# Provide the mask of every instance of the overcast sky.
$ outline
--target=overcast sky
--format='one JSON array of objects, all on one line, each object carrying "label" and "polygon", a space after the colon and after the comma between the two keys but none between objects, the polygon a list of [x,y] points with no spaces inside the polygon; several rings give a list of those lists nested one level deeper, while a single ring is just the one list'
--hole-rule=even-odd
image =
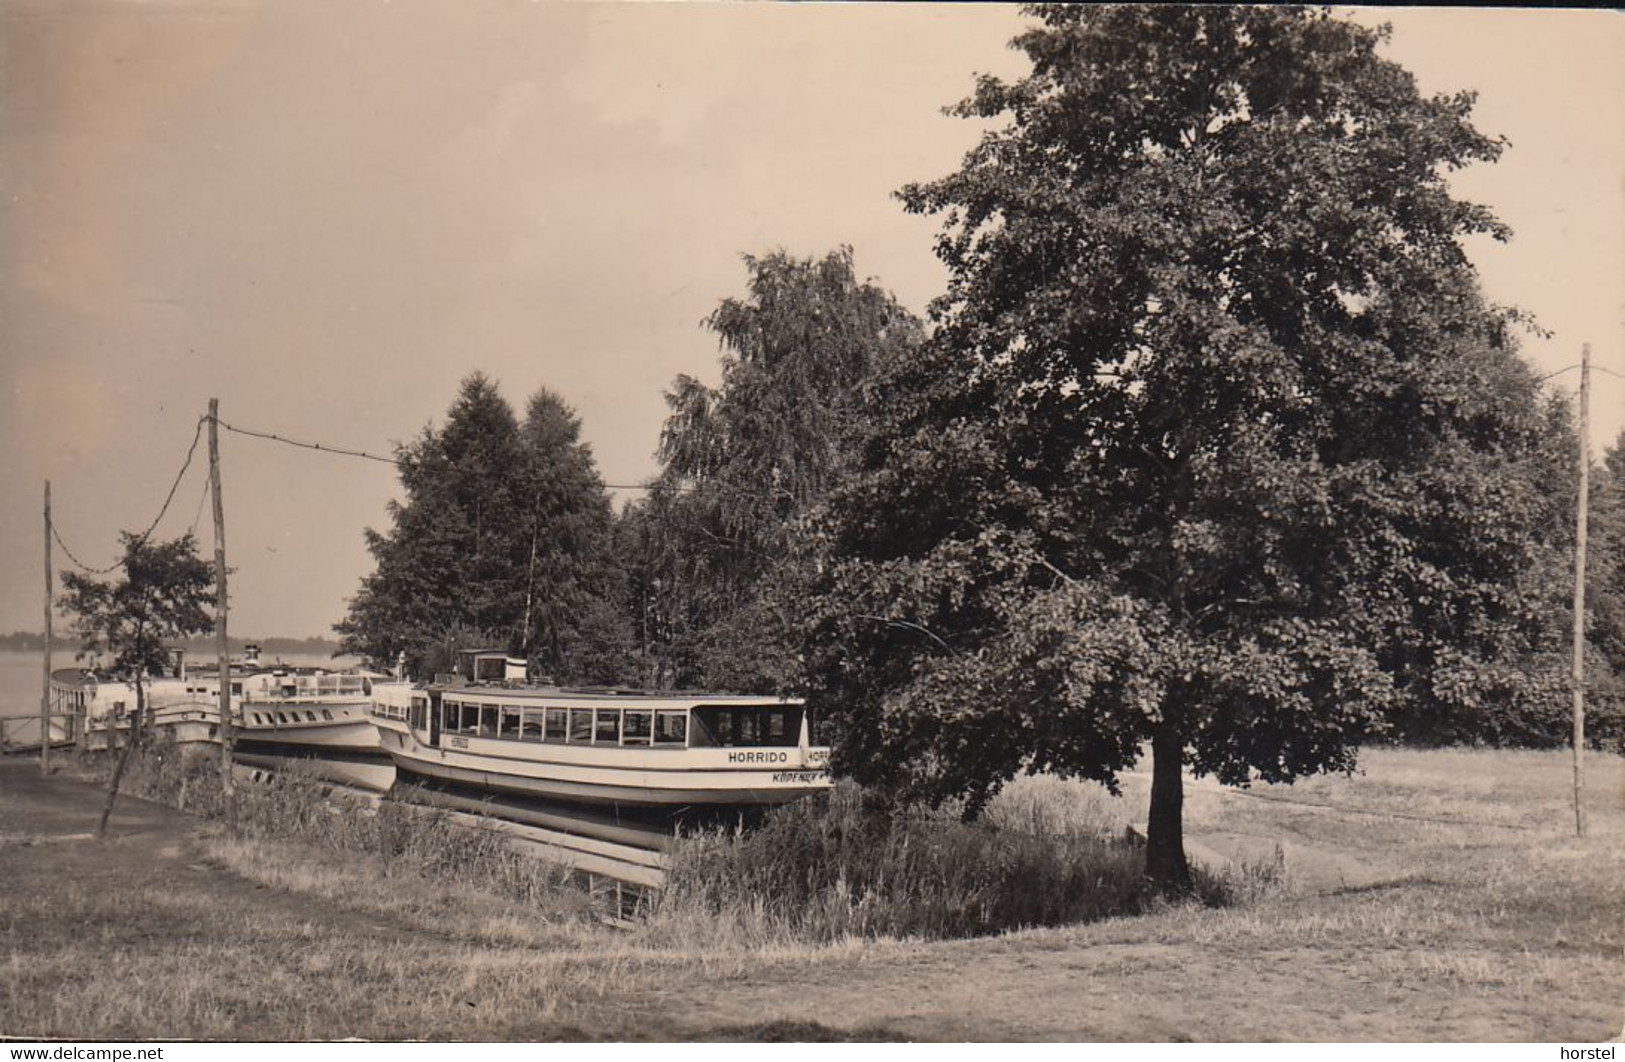
[{"label": "overcast sky", "polygon": [[[904,215],[891,195],[902,183],[951,171],[978,130],[939,111],[966,94],[977,71],[1019,76],[1024,64],[1005,45],[1022,23],[1014,8],[963,6],[396,2],[81,3],[70,0],[8,0],[0,11],[0,631],[41,627],[40,487],[49,477],[62,538],[89,565],[113,560],[118,528],[143,529],[157,512],[212,395],[227,423],[379,453],[442,415],[463,375],[483,369],[516,405],[544,385],[574,404],[607,482],[635,484],[651,473],[666,385],[681,371],[715,380],[717,349],[699,320],[744,284],[739,254],[782,247],[803,257],[853,244],[858,267],[921,312],[944,278],[930,252],[934,223]],[[1512,141],[1503,162],[1459,175],[1459,192],[1493,207],[1518,233],[1511,246],[1472,245],[1491,297],[1530,309],[1555,336],[1526,341],[1528,357],[1547,371],[1572,363],[1588,338],[1597,364],[1625,374],[1625,19],[1603,12],[1439,10],[1361,14],[1396,25],[1390,54],[1416,72],[1425,91],[1479,90],[1478,127]],[[370,564],[361,529],[383,526],[396,483],[391,468],[227,434],[221,439],[235,634],[325,634]],[[1625,430],[1625,382],[1598,373],[1592,403],[1598,445]],[[159,532],[182,533],[200,513],[206,465],[202,445]]]}]

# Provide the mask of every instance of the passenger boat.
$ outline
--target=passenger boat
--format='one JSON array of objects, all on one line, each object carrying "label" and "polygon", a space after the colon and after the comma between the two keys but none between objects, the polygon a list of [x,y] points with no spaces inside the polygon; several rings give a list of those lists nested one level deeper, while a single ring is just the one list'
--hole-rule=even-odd
[{"label": "passenger boat", "polygon": [[[375,675],[262,665],[256,645],[247,645],[242,658],[229,666],[231,712],[237,746],[248,756],[295,756],[328,755],[386,760],[369,709]],[[173,674],[149,678],[144,684],[155,735],[178,744],[219,743],[219,669],[186,669],[183,652],[175,650]],[[64,712],[83,718],[86,747],[94,750],[118,746],[129,728],[136,701],[133,683],[107,680],[87,670],[75,668],[53,674],[53,697]]]},{"label": "passenger boat", "polygon": [[[91,671],[76,668],[52,673],[52,698],[83,721],[83,739],[86,749],[93,751],[119,748],[127,741],[137,704],[136,689],[132,681],[106,679]],[[190,745],[219,744],[219,684],[197,678],[153,677],[143,683],[152,736],[158,741],[183,746]]]},{"label": "passenger boat", "polygon": [[245,675],[232,685],[237,696],[234,714],[238,729],[234,739],[242,751],[253,752],[383,755],[378,731],[370,715],[374,676],[357,673],[335,673],[314,669],[279,668]]},{"label": "passenger boat", "polygon": [[461,662],[462,677],[374,698],[373,717],[399,773],[483,792],[525,796],[555,802],[633,809],[749,808],[786,803],[829,787],[828,749],[811,745],[807,708],[801,700],[691,692],[654,692],[524,686],[513,680],[513,662],[496,653],[472,653]]},{"label": "passenger boat", "polygon": [[279,771],[292,770],[323,779],[378,792],[388,791],[395,781],[395,766],[383,749],[371,712],[372,700],[391,686],[408,689],[409,685],[379,674],[279,668],[245,676],[240,684],[241,696],[234,710],[236,725],[234,758],[238,763]]}]

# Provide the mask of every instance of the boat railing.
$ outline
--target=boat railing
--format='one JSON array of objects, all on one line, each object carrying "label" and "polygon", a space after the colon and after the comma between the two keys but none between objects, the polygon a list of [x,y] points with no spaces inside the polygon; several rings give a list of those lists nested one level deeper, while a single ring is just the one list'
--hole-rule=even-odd
[{"label": "boat railing", "polygon": [[277,702],[282,703],[300,702],[369,696],[371,691],[371,683],[367,676],[334,674],[279,676],[270,684],[260,688],[245,689],[244,700],[251,703]]}]

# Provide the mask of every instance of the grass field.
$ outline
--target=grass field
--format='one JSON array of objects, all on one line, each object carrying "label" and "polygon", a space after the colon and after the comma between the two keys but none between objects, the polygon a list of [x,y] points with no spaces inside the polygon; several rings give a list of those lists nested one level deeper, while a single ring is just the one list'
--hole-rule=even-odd
[{"label": "grass field", "polygon": [[[1285,860],[1285,885],[1226,910],[1173,905],[1131,918],[946,943],[894,940],[762,947],[686,920],[658,919],[631,931],[601,927],[567,901],[546,909],[457,888],[389,861],[264,840],[237,840],[158,805],[122,801],[110,842],[87,841],[97,796],[69,778],[40,780],[30,764],[0,764],[0,1033],[60,1037],[595,1039],[743,1038],[1473,1040],[1589,1041],[1618,1036],[1625,1007],[1621,875],[1625,836],[1625,760],[1597,755],[1589,761],[1590,835],[1573,837],[1568,757],[1556,753],[1371,751],[1360,775],[1240,793],[1193,781],[1187,790],[1191,855],[1206,862]],[[1025,782],[1014,796],[1040,808],[1133,820],[1143,816],[1147,779],[1131,775],[1120,801],[1089,787],[1042,779]]]}]

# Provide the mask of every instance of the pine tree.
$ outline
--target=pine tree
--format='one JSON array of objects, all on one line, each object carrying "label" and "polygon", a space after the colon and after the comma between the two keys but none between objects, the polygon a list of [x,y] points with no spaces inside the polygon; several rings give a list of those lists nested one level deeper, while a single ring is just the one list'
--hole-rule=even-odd
[{"label": "pine tree", "polygon": [[523,426],[489,377],[476,373],[465,379],[441,429],[428,428],[397,452],[406,501],[391,504],[392,529],[387,533],[368,530],[366,539],[378,565],[363,581],[345,620],[335,626],[345,651],[362,655],[379,666],[390,666],[404,652],[410,673],[421,676],[450,668],[459,649],[485,646],[533,656],[536,672],[561,681],[613,681],[623,672],[629,636],[620,615],[609,501],[588,450],[579,440],[580,422],[559,398],[543,390],[531,400]]}]

